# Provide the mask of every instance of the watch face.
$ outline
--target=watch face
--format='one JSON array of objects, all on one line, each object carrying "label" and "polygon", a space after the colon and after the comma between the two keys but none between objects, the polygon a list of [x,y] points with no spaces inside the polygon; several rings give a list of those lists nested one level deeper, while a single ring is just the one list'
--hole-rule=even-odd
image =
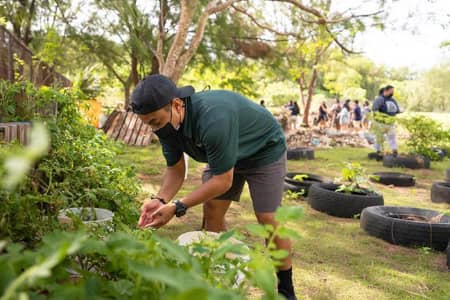
[{"label": "watch face", "polygon": [[180,217],[186,214],[187,207],[186,206],[186,205],[179,201],[176,201],[175,203],[176,207],[176,211],[175,213],[176,217]]}]

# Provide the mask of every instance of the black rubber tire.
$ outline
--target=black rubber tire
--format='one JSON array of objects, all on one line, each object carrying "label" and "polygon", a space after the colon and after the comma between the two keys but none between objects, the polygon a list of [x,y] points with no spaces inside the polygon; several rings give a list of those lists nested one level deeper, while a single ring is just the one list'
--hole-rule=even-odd
[{"label": "black rubber tire", "polygon": [[447,251],[447,266],[449,270],[450,268],[450,238],[448,243],[446,253]]},{"label": "black rubber tire", "polygon": [[439,160],[443,160],[448,154],[448,151],[446,149],[433,147],[431,150],[437,154],[439,158]]},{"label": "black rubber tire", "polygon": [[431,188],[431,201],[437,203],[449,203],[450,205],[450,182],[437,182],[433,184]]},{"label": "black rubber tire", "polygon": [[392,217],[392,215],[399,215],[410,214],[430,218],[439,215],[439,212],[431,210],[407,207],[385,206],[375,206],[364,209],[361,215],[360,224],[361,228],[365,230],[368,234],[382,239],[390,243],[407,246],[429,247],[439,251],[444,251],[448,244],[450,237],[450,216],[446,215],[442,216],[441,223],[420,222],[401,219]]},{"label": "black rubber tire", "polygon": [[382,205],[385,203],[382,195],[372,192],[367,191],[367,195],[357,194],[351,194],[334,191],[340,186],[332,183],[316,183],[311,186],[309,191],[308,202],[313,209],[323,212],[333,216],[347,218],[352,218],[361,213],[364,208],[371,206]]},{"label": "black rubber tire", "polygon": [[286,191],[288,190],[292,192],[296,192],[296,193],[304,191],[303,192],[302,196],[305,196],[305,193],[304,188],[290,184],[291,183],[284,182],[284,190]]},{"label": "black rubber tire", "polygon": [[371,175],[377,176],[378,180],[372,177],[370,177],[370,181],[386,185],[392,185],[401,187],[405,187],[414,186],[415,184],[415,178],[413,175],[401,173],[393,172],[376,172]]},{"label": "black rubber tire", "polygon": [[287,159],[290,160],[300,160],[304,159],[313,160],[314,158],[314,151],[312,148],[306,147],[300,147],[298,148],[292,149],[288,149],[287,152]]},{"label": "black rubber tire", "polygon": [[450,183],[450,168],[447,168],[446,171],[446,181],[449,181]]},{"label": "black rubber tire", "polygon": [[430,167],[430,160],[427,158],[423,156],[418,155],[416,156],[399,156],[395,157],[391,155],[385,155],[383,158],[383,165],[386,167],[401,167],[413,169],[429,169]]},{"label": "black rubber tire", "polygon": [[[308,173],[300,172],[290,172],[286,174],[285,179],[285,188],[294,192],[298,192],[301,190],[305,191],[304,192],[303,197],[307,197],[309,190],[310,186],[315,183],[320,183],[328,181],[324,178],[318,175]],[[302,181],[297,181],[293,179],[296,175],[301,175],[300,174],[309,176]]]},{"label": "black rubber tire", "polygon": [[377,162],[380,158],[380,154],[379,154],[376,152],[372,152],[368,154],[368,158],[371,160],[377,160]]}]

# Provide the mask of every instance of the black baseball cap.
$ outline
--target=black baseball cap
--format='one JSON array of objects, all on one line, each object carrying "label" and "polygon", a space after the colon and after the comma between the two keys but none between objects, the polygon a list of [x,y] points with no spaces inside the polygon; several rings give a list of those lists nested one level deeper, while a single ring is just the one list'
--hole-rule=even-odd
[{"label": "black baseball cap", "polygon": [[137,84],[131,96],[131,108],[134,113],[139,114],[145,114],[159,110],[171,102],[175,98],[185,98],[191,96],[195,91],[192,86],[188,86],[177,88],[174,82],[169,78],[163,75],[155,74],[146,77]]}]

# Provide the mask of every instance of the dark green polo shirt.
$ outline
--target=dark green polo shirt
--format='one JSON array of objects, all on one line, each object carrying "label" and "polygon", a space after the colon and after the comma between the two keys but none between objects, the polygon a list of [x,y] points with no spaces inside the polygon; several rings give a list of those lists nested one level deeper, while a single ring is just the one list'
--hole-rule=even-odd
[{"label": "dark green polo shirt", "polygon": [[212,173],[216,175],[224,173],[234,167],[243,169],[263,166],[277,161],[286,150],[286,144],[284,134],[280,126],[269,111],[239,94],[230,91],[220,90],[213,90],[196,93],[186,100],[186,108],[185,119],[176,136],[172,138],[161,140],[163,152],[168,166],[174,165],[181,159],[184,152],[197,161],[208,163]]}]

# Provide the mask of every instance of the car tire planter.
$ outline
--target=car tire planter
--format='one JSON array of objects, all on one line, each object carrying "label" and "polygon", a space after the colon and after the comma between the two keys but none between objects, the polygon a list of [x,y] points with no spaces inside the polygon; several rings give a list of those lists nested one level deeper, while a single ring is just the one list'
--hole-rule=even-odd
[{"label": "car tire planter", "polygon": [[[286,174],[285,179],[285,190],[289,190],[293,192],[297,192],[304,191],[303,196],[307,197],[310,186],[315,183],[321,183],[326,181],[326,179],[320,176],[313,174],[298,172],[290,172]],[[299,181],[292,179],[297,175],[306,175],[308,176],[303,179],[303,181]]]},{"label": "car tire planter", "polygon": [[[450,216],[446,215],[441,215],[439,212],[431,210],[407,207],[383,206],[375,206],[364,209],[361,215],[360,225],[368,234],[382,239],[390,243],[407,246],[416,246],[429,247],[436,250],[443,251],[446,249],[450,238]],[[439,222],[435,223],[429,222],[430,218],[440,216]]]},{"label": "car tire planter", "polygon": [[433,184],[431,188],[431,201],[437,203],[449,203],[450,205],[450,182],[437,182]]},{"label": "car tire planter", "polygon": [[386,167],[401,167],[413,169],[429,169],[430,167],[430,160],[427,158],[423,156],[417,155],[418,156],[411,155],[413,156],[399,156],[385,155],[383,158],[383,165]]},{"label": "car tire planter", "polygon": [[371,160],[376,160],[378,161],[382,159],[382,155],[376,152],[372,152],[368,154],[368,158]]},{"label": "car tire planter", "polygon": [[371,206],[383,205],[384,201],[383,196],[374,192],[367,191],[365,194],[353,194],[335,191],[340,185],[329,183],[318,183],[312,185],[309,191],[308,202],[313,209],[323,212],[333,216],[348,218],[352,218],[361,213],[364,208]]},{"label": "car tire planter", "polygon": [[447,251],[447,266],[449,270],[450,268],[450,238],[448,243],[446,253]]},{"label": "car tire planter", "polygon": [[393,172],[378,172],[371,174],[377,178],[372,177],[371,176],[370,181],[386,185],[392,185],[401,187],[405,187],[414,186],[415,184],[415,178],[413,175]]},{"label": "car tire planter", "polygon": [[287,159],[290,160],[299,160],[304,159],[313,160],[314,158],[314,151],[312,148],[306,147],[298,147],[300,148],[288,149],[287,152]]}]

